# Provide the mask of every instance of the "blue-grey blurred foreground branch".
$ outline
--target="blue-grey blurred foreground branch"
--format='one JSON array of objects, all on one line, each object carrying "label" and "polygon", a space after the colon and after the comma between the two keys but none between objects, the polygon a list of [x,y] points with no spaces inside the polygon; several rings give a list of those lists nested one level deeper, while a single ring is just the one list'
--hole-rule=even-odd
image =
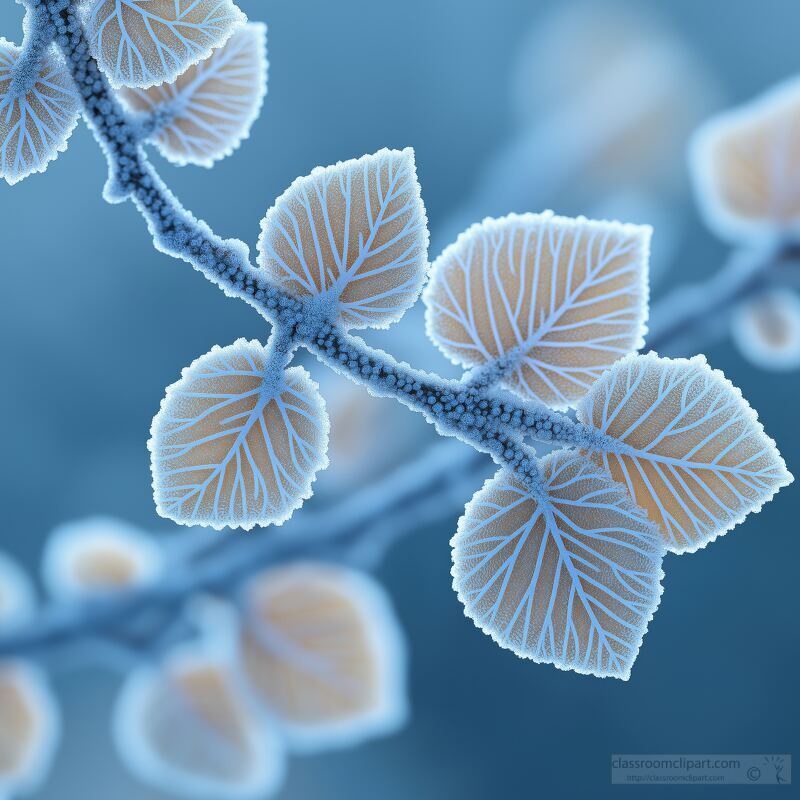
[{"label": "blue-grey blurred foreground branch", "polygon": [[185,601],[198,594],[209,593],[234,597],[247,577],[268,566],[294,560],[321,559],[375,567],[396,537],[427,529],[432,523],[461,512],[465,496],[470,496],[487,476],[487,460],[462,444],[448,442],[432,446],[421,458],[396,470],[381,480],[318,512],[310,509],[280,527],[259,533],[227,534],[192,529],[190,544],[178,538],[168,567],[158,582],[125,595],[68,604],[59,601],[42,609],[37,618],[21,630],[0,638],[0,655],[46,656],[53,648],[100,639],[137,651],[159,649],[159,636],[169,632]]}]

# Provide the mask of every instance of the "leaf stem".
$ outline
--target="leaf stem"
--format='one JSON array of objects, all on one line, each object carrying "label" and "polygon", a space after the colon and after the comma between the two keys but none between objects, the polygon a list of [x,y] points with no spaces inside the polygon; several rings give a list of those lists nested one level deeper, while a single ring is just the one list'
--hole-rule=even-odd
[{"label": "leaf stem", "polygon": [[36,83],[39,78],[43,61],[47,51],[52,44],[55,36],[56,30],[46,10],[40,6],[30,6],[26,11],[24,27],[24,38],[21,52],[13,67],[13,74],[9,91],[12,96],[21,96],[27,93]]}]

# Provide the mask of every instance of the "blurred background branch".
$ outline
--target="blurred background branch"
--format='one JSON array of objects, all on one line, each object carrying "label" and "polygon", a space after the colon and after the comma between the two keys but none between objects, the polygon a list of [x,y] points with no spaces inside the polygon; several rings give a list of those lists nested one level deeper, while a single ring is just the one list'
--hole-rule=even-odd
[{"label": "blurred background branch", "polygon": [[724,265],[707,280],[684,285],[671,289],[653,304],[646,343],[647,347],[665,355],[680,355],[690,351],[696,352],[729,335],[732,314],[743,301],[757,297],[767,289],[777,287],[797,288],[800,271],[800,253],[795,243],[767,244],[759,249],[735,251]]},{"label": "blurred background branch", "polygon": [[398,537],[422,530],[445,517],[455,516],[489,473],[490,464],[485,457],[460,443],[446,442],[432,446],[423,456],[323,510],[308,510],[265,534],[224,534],[196,528],[176,537],[166,552],[167,567],[158,581],[129,593],[69,603],[60,600],[44,607],[21,630],[0,636],[0,656],[48,657],[55,648],[101,640],[138,654],[159,652],[186,599],[206,592],[233,598],[244,581],[256,572],[287,561],[321,559],[374,569]]}]

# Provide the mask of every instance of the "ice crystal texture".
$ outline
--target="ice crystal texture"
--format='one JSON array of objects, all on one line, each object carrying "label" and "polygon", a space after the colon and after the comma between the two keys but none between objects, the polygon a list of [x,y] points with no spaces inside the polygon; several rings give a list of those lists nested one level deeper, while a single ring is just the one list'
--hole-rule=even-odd
[{"label": "ice crystal texture", "polygon": [[613,482],[608,473],[577,453],[559,451],[541,461],[544,479],[540,492],[534,493],[503,470],[486,483],[469,503],[452,543],[454,586],[468,616],[502,646],[523,657],[583,673],[627,679],[649,621],[659,602],[663,546],[656,527],[633,503],[622,485]]},{"label": "ice crystal texture", "polygon": [[232,0],[93,0],[87,9],[88,34],[94,54],[112,85],[144,88],[177,78],[188,67],[211,54],[213,49],[222,45],[246,19]]},{"label": "ice crystal texture", "polygon": [[225,348],[216,347],[187,368],[178,382],[169,387],[161,409],[154,419],[150,443],[154,491],[159,513],[178,522],[222,528],[226,526],[248,528],[284,521],[311,493],[311,484],[317,471],[327,465],[328,421],[324,403],[308,374],[301,366],[275,372],[269,366],[266,348],[256,342],[241,340]]}]

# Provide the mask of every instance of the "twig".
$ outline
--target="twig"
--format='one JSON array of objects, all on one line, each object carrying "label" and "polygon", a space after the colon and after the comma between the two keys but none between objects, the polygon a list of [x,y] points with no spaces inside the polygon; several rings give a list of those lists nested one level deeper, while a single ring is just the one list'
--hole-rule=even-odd
[{"label": "twig", "polygon": [[649,348],[663,354],[682,349],[688,338],[694,343],[708,337],[718,330],[725,328],[730,313],[742,299],[756,294],[768,285],[774,265],[783,259],[788,248],[772,244],[759,250],[735,252],[725,266],[704,282],[677,288],[663,298],[654,306],[647,343]]}]

